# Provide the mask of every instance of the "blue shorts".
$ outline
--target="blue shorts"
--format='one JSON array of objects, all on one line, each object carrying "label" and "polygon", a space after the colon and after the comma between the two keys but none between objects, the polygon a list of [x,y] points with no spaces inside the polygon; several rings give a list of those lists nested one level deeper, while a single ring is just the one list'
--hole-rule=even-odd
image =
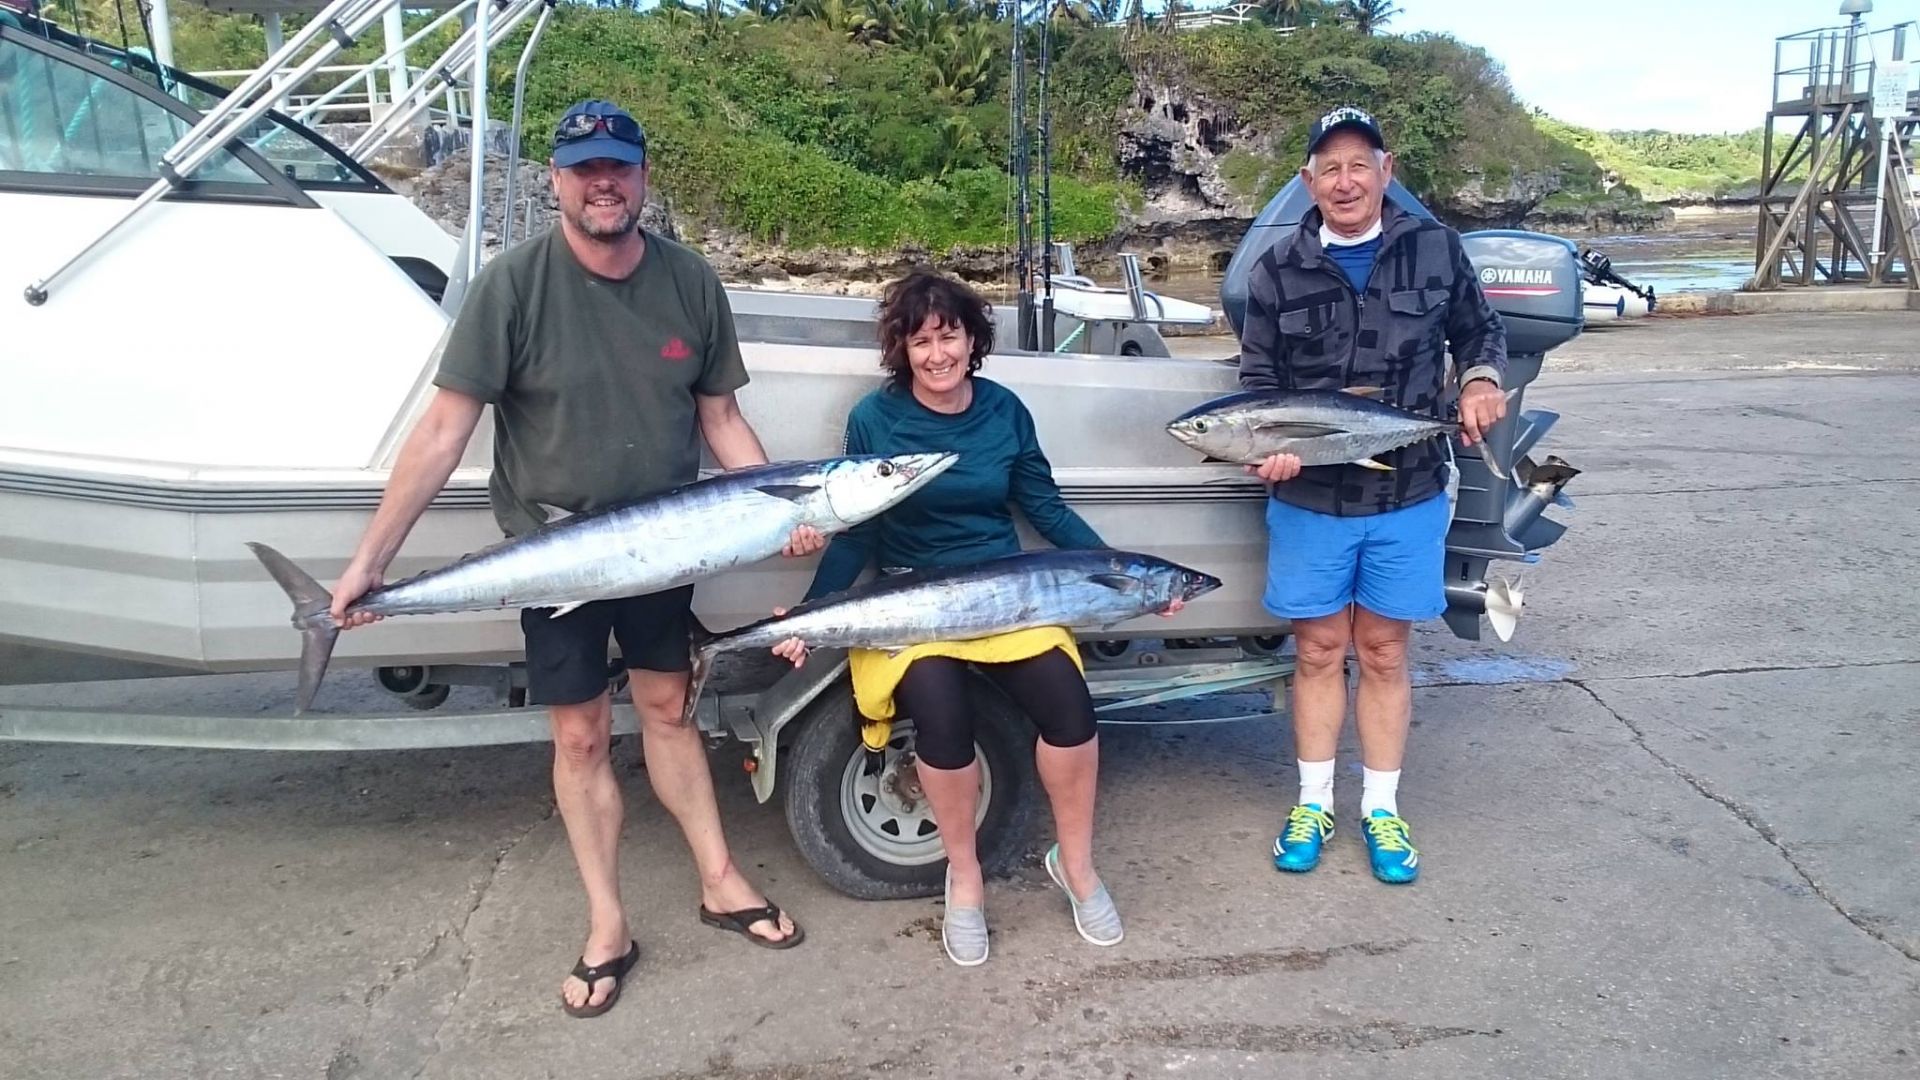
[{"label": "blue shorts", "polygon": [[1452,512],[1444,491],[1417,504],[1377,515],[1344,517],[1308,511],[1269,497],[1266,514],[1269,533],[1268,574],[1263,606],[1277,618],[1308,619],[1333,615],[1355,602],[1386,619],[1417,621],[1439,617],[1447,608],[1444,583],[1445,543]]}]

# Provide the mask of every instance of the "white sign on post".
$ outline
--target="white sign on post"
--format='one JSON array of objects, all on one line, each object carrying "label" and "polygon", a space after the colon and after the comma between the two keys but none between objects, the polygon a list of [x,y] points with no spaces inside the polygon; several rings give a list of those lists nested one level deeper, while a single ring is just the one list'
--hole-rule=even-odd
[{"label": "white sign on post", "polygon": [[1884,118],[1907,115],[1909,65],[1907,61],[1888,61],[1879,65],[1875,77],[1872,108],[1874,116]]}]

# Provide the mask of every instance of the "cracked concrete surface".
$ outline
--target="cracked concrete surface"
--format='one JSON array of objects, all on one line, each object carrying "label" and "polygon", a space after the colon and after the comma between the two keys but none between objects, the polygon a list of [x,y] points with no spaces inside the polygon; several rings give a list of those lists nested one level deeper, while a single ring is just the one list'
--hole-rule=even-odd
[{"label": "cracked concrete surface", "polygon": [[[1776,829],[1760,817],[1756,811],[1667,756],[1649,742],[1642,727],[1609,703],[1592,684],[1578,680],[1568,680],[1587,693],[1633,734],[1635,742],[1654,759],[1685,782],[1702,796],[1721,805],[1762,839],[1777,849],[1786,863],[1824,901],[1852,925],[1910,959],[1920,963],[1920,954],[1904,942],[1891,937],[1884,931],[1851,911],[1800,862]],[[1804,669],[1766,669],[1775,671]]]},{"label": "cracked concrete surface", "polygon": [[[1647,322],[1585,339],[1529,396],[1564,415],[1548,446],[1581,468],[1567,538],[1526,574],[1528,610],[1514,643],[1462,642],[1430,626],[1417,633],[1416,726],[1400,800],[1423,851],[1421,883],[1397,890],[1372,881],[1353,827],[1360,777],[1351,738],[1342,747],[1337,833],[1322,868],[1302,878],[1275,874],[1266,852],[1297,780],[1284,724],[1108,729],[1103,732],[1099,865],[1129,924],[1126,943],[1110,951],[1082,944],[1036,856],[988,893],[994,959],[964,972],[939,955],[936,902],[858,903],[828,891],[795,855],[778,806],[752,803],[732,749],[713,756],[730,837],[750,874],[809,928],[806,946],[776,954],[699,926],[687,851],[619,742],[628,809],[621,878],[643,958],[617,1009],[595,1021],[566,1019],[554,996],[578,949],[585,915],[564,834],[552,811],[544,747],[356,756],[0,745],[0,1072],[12,1077],[640,1078],[644,1080],[814,1080],[909,1076],[1049,1080],[1177,1074],[1211,1077],[1910,1077],[1920,1071],[1920,788],[1920,616],[1910,599],[1920,581],[1920,431],[1912,315],[1844,321],[1756,318]],[[85,693],[178,704],[170,681],[99,684]],[[1876,367],[1869,373],[1735,373],[1765,360]],[[260,691],[243,679],[221,683],[226,701]]]}]

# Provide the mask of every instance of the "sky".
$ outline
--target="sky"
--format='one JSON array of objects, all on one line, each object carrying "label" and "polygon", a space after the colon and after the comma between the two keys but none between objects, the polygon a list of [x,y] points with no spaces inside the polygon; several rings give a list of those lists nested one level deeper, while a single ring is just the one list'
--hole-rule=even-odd
[{"label": "sky", "polygon": [[[1775,37],[1844,24],[1839,0],[1608,0],[1594,4],[1561,0],[1397,0],[1402,10],[1385,27],[1392,32],[1441,31],[1486,49],[1504,67],[1516,92],[1525,102],[1563,120],[1598,129],[1657,129],[1700,133],[1742,131],[1763,125],[1769,104]],[[1920,18],[1920,0],[1876,0],[1865,21],[1870,30]],[[1908,30],[1907,57],[1920,56],[1920,41]]]}]

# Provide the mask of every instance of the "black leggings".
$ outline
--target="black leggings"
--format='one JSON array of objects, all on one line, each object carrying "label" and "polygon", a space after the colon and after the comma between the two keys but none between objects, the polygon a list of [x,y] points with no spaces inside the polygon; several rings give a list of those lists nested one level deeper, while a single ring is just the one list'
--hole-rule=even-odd
[{"label": "black leggings", "polygon": [[[913,720],[918,757],[934,768],[946,770],[965,768],[975,759],[973,725],[967,690],[967,663],[950,657],[927,657],[912,662],[894,692],[900,713]],[[1034,723],[1044,741],[1055,747],[1070,748],[1089,742],[1097,732],[1090,692],[1078,667],[1057,647],[1036,657],[1012,662],[976,664],[977,669],[995,683]]]}]

